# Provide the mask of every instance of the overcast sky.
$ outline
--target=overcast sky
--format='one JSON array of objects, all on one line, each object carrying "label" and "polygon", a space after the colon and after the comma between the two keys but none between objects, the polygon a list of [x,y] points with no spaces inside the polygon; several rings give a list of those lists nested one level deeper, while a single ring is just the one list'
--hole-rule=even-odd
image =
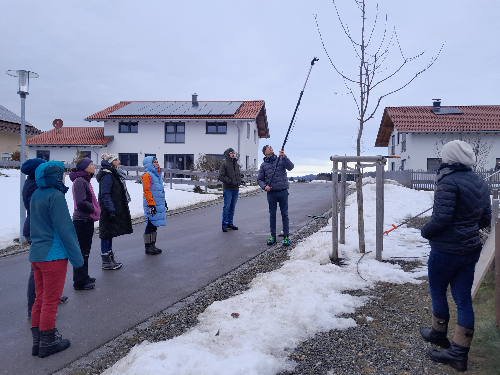
[{"label": "overcast sky", "polygon": [[[37,72],[40,77],[30,82],[30,93],[26,102],[26,120],[41,130],[50,130],[54,119],[61,118],[66,126],[87,126],[84,118],[109,106],[125,100],[190,100],[193,93],[198,93],[198,100],[265,100],[271,137],[260,141],[261,145],[269,143],[277,150],[282,144],[313,56],[321,59],[312,70],[293,129],[286,146],[286,153],[296,165],[293,175],[331,171],[330,155],[355,155],[355,141],[357,133],[357,109],[344,84],[329,62],[323,49],[313,14],[317,16],[326,46],[332,60],[346,75],[354,78],[359,69],[358,60],[341,27],[331,0],[247,0],[174,1],[168,0],[3,0],[0,6],[0,104],[20,115],[20,103],[16,79],[5,74],[7,70],[23,69]],[[382,36],[386,14],[388,31],[396,28],[404,56],[410,57],[425,51],[424,55],[411,63],[372,94],[372,110],[377,96],[392,91],[405,83],[436,56],[444,43],[440,56],[433,66],[403,90],[384,98],[373,120],[366,124],[363,138],[365,155],[387,154],[387,149],[374,146],[384,106],[432,105],[432,98],[442,98],[442,105],[499,105],[499,27],[500,0],[380,0],[379,19],[371,44],[376,48]],[[353,0],[338,0],[338,7],[343,20],[355,37],[359,37],[361,16]],[[394,46],[379,79],[383,78],[403,61],[398,48]],[[368,0],[367,24],[372,26],[375,16],[374,1]]]}]

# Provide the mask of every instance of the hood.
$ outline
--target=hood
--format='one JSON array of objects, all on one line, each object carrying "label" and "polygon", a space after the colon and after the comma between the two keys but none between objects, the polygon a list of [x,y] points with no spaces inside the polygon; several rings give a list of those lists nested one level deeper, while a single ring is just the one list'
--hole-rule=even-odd
[{"label": "hood", "polygon": [[51,161],[44,163],[40,164],[36,169],[35,174],[35,178],[38,188],[47,188],[51,187],[55,188],[59,190],[65,194],[68,190],[68,186],[67,188],[62,181],[64,173],[64,164],[60,161]]},{"label": "hood", "polygon": [[148,156],[143,159],[143,165],[148,173],[152,173],[158,175],[159,173],[158,169],[154,167],[152,163],[155,158],[154,156]]},{"label": "hood", "polygon": [[82,171],[72,171],[74,172],[70,172],[69,177],[72,182],[74,182],[77,178],[82,177],[90,181],[93,175],[89,174],[88,172]]},{"label": "hood", "polygon": [[38,158],[27,159],[22,165],[21,168],[21,172],[29,176],[35,176],[35,171],[40,164],[46,163],[46,160]]},{"label": "hood", "polygon": [[106,160],[102,160],[101,163],[101,167],[107,167],[111,168],[113,167],[111,163]]},{"label": "hood", "polygon": [[228,148],[224,153],[225,160],[228,161],[228,162],[233,160],[235,161],[239,160],[236,157],[236,155],[234,159],[231,159],[230,154],[229,156],[230,152],[234,152],[234,149],[230,148]]}]

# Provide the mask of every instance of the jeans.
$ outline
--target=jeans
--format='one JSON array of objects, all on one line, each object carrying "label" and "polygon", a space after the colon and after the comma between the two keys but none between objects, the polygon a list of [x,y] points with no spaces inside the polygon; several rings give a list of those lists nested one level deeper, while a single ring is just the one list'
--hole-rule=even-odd
[{"label": "jeans", "polygon": [[101,239],[101,255],[107,255],[111,253],[112,253],[112,238],[106,239],[102,238],[104,239]]},{"label": "jeans", "polygon": [[239,190],[224,190],[223,192],[224,204],[222,216],[222,225],[224,226],[233,224],[233,220],[236,203],[238,199],[239,194]]},{"label": "jeans", "polygon": [[59,260],[40,262],[32,262],[32,266],[34,270],[35,285],[36,293],[36,299],[32,309],[31,322],[31,327],[38,327],[42,331],[48,331],[55,328],[55,324],[58,304],[61,300],[63,290],[67,271],[68,259],[61,259]]},{"label": "jeans", "polygon": [[272,190],[267,192],[267,198],[269,206],[270,222],[270,231],[272,237],[276,237],[276,218],[277,206],[279,202],[279,205],[282,219],[284,236],[287,237],[289,236],[289,229],[288,206],[288,189],[274,191]]},{"label": "jeans", "polygon": [[462,327],[472,329],[474,328],[474,312],[472,306],[471,290],[474,279],[475,266],[479,258],[480,253],[469,254],[465,255],[457,255],[431,250],[428,262],[428,270],[429,286],[432,302],[433,315],[439,318],[449,320],[449,310],[446,292],[449,284],[452,295],[457,307],[457,324]]}]

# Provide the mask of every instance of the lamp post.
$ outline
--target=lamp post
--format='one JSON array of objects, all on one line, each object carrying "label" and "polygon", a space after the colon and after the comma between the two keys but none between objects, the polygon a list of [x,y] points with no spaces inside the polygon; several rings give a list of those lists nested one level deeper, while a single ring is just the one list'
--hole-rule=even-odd
[{"label": "lamp post", "polygon": [[[20,141],[20,160],[21,166],[26,161],[25,148],[25,101],[26,97],[29,93],[29,78],[38,78],[38,74],[30,71],[22,70],[8,70],[6,73],[11,76],[18,77],[18,93],[21,99],[21,118]],[[23,229],[24,223],[26,219],[26,212],[22,196],[23,186],[24,188],[25,176],[20,172],[20,232],[19,243],[24,242]]]}]

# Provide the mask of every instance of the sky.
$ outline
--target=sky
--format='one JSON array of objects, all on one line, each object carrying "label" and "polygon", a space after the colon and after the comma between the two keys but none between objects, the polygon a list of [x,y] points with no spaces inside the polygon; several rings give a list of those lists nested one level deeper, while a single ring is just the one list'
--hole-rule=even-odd
[{"label": "sky", "polygon": [[[359,60],[343,31],[331,0],[253,0],[238,2],[233,0],[191,1],[149,0],[43,0],[3,0],[0,9],[0,104],[19,115],[20,105],[16,79],[1,72],[20,69],[36,72],[40,77],[30,81],[30,92],[26,102],[26,120],[41,130],[51,130],[54,118],[62,119],[65,126],[88,126],[82,119],[120,101],[133,100],[189,101],[193,93],[198,93],[198,100],[265,100],[271,138],[259,141],[278,149],[283,142],[313,57],[319,58],[310,75],[293,128],[285,148],[287,156],[296,164],[292,176],[331,171],[330,155],[354,155],[358,124],[357,108],[343,81],[333,68],[323,48],[314,17],[316,15],[326,48],[332,62],[347,76],[355,78],[359,67]],[[386,155],[387,149],[374,146],[384,107],[393,106],[431,105],[434,98],[442,98],[442,105],[499,105],[499,75],[496,68],[500,53],[498,46],[500,3],[496,0],[418,0],[380,0],[378,4],[378,19],[369,50],[375,52],[382,39],[384,27],[390,34],[395,26],[404,59],[425,52],[421,57],[406,64],[400,72],[372,91],[369,112],[373,111],[377,98],[402,86],[441,52],[435,64],[404,89],[384,98],[374,116],[364,127],[362,155]],[[355,39],[359,38],[361,16],[353,0],[338,0],[339,14]],[[385,78],[403,62],[399,47],[393,46],[377,80]],[[375,2],[369,1],[367,12],[367,30],[371,30],[376,15]]]}]

